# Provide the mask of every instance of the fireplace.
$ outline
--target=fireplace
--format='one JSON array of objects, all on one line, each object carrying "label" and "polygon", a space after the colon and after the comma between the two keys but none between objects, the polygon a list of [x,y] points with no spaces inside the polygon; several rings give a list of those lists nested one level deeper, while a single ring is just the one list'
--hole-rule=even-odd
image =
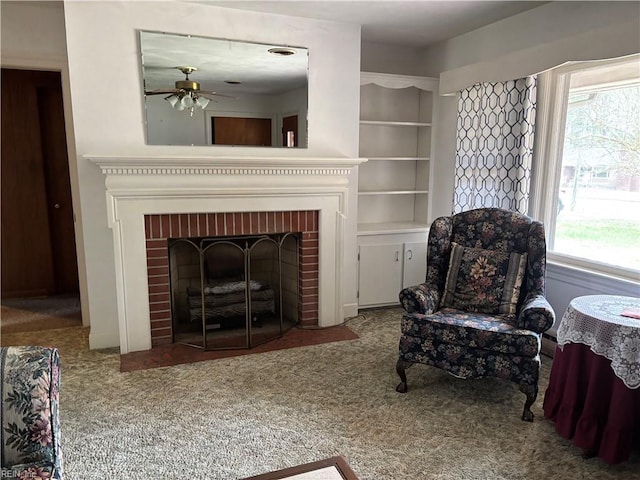
[{"label": "fireplace", "polygon": [[[348,202],[356,200],[357,186],[349,184],[352,170],[365,160],[356,158],[270,157],[141,157],[84,155],[88,159],[98,165],[105,177],[107,220],[113,235],[114,265],[120,353],[147,350],[172,338],[170,295],[168,288],[168,239],[177,237],[198,238],[231,235],[287,233],[278,231],[278,221],[293,222],[296,217],[286,212],[313,212],[311,221],[308,213],[304,215],[305,229],[298,225],[302,252],[311,252],[317,263],[302,261],[300,277],[304,284],[299,323],[305,326],[327,327],[344,322],[343,280],[345,244],[355,251],[355,216],[348,218]],[[262,229],[253,232],[255,223]],[[310,222],[313,229],[307,231]]]},{"label": "fireplace", "polygon": [[[287,211],[145,215],[145,230],[151,337],[152,347],[177,341],[189,343],[206,348],[248,348],[281,335],[286,328],[298,324],[303,327],[318,326],[318,287],[319,211]],[[258,314],[249,316],[255,323],[247,326],[249,335],[228,341],[230,328],[225,328],[225,315],[231,318],[230,308],[225,308],[219,322],[206,321],[207,315],[197,317],[197,309],[203,305],[202,299],[198,300],[197,295],[212,288],[211,281],[238,277],[245,281],[253,280],[261,285],[277,285],[273,313],[281,316],[282,328],[274,335],[267,334],[267,317],[271,325],[273,317],[265,315],[264,323]],[[262,263],[274,263],[264,257],[276,251],[284,256],[285,263],[277,269],[284,280],[276,279],[273,272],[264,273],[257,267]],[[246,260],[252,260],[254,266],[250,271],[255,278],[246,276]],[[294,250],[295,243],[295,273],[291,273],[291,261],[286,262]],[[253,295],[262,303],[265,292],[258,291]],[[255,310],[268,309],[269,305],[258,303]],[[215,325],[228,335],[215,335]],[[194,328],[194,322],[203,326],[199,331]],[[287,287],[293,277],[294,286]],[[233,318],[236,325],[239,319]]]}]

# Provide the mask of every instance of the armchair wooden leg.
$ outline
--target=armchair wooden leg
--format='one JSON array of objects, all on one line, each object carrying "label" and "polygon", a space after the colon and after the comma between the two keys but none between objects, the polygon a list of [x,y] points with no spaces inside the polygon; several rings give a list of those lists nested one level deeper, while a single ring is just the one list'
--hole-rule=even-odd
[{"label": "armchair wooden leg", "polygon": [[523,411],[522,418],[523,421],[534,422],[534,415],[530,408],[535,401],[537,397],[538,389],[537,385],[535,385],[533,390],[528,391],[530,392],[525,392],[526,396],[526,399]]},{"label": "armchair wooden leg", "polygon": [[401,358],[399,358],[396,365],[396,371],[400,377],[401,381],[396,388],[397,393],[406,393],[407,389],[407,381],[406,374],[405,370],[410,367],[414,363],[405,361]]}]

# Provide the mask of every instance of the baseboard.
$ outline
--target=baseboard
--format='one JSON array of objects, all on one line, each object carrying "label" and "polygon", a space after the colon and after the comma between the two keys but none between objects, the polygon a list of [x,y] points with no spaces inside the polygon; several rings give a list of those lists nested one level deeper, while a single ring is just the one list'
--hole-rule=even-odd
[{"label": "baseboard", "polygon": [[343,311],[344,319],[348,319],[354,317],[358,315],[358,304],[356,303],[349,303],[343,305]]}]

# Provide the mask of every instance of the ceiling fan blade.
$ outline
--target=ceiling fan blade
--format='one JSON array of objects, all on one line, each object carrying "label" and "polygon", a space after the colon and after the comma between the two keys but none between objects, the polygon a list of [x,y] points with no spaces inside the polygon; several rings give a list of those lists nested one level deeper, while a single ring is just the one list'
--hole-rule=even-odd
[{"label": "ceiling fan blade", "polygon": [[238,99],[238,97],[230,95],[222,94],[216,92],[204,91],[197,91],[198,95],[207,96],[213,96],[224,97],[234,99]]},{"label": "ceiling fan blade", "polygon": [[171,94],[175,94],[179,93],[179,91],[175,89],[156,89],[149,91],[144,91],[145,95],[152,95]]}]

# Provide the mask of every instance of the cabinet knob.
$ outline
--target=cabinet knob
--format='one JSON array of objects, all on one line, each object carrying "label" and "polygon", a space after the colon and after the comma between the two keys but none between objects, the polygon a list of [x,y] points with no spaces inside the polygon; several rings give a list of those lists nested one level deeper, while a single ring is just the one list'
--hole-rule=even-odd
[{"label": "cabinet knob", "polygon": [[412,258],[412,250],[407,250],[406,255],[407,260],[411,260]]},{"label": "cabinet knob", "polygon": [[56,209],[60,209],[61,207],[61,205],[59,203],[55,203],[57,204],[54,204],[54,208]]},{"label": "cabinet knob", "polygon": [[399,260],[399,252],[400,251],[396,250],[395,255],[395,261],[398,262]]}]

